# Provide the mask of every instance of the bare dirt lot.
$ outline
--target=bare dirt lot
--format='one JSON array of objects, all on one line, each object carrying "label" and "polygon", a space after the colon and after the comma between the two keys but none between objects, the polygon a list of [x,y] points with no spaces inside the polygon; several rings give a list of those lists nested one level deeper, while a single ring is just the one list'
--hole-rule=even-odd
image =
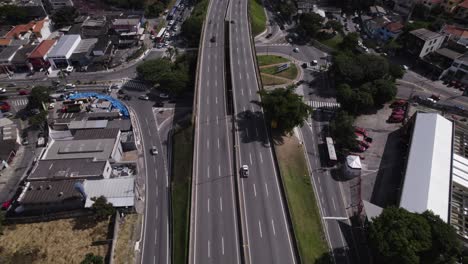
[{"label": "bare dirt lot", "polygon": [[65,264],[74,263],[80,263],[88,253],[105,257],[109,248],[106,242],[108,231],[109,221],[96,222],[85,218],[77,218],[75,219],[64,219],[47,222],[10,225],[5,228],[4,234],[0,236],[0,263],[61,263]]}]

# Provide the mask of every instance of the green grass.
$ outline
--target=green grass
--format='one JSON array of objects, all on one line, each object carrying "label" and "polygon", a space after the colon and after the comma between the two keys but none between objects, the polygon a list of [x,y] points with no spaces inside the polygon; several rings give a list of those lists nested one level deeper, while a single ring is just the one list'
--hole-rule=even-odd
[{"label": "green grass", "polygon": [[266,86],[279,85],[289,83],[285,80],[276,78],[269,76],[268,76],[261,74],[262,82],[263,85]]},{"label": "green grass", "polygon": [[341,42],[343,38],[340,34],[336,34],[334,37],[326,40],[320,40],[321,43],[335,50],[337,50],[340,48],[338,47]]},{"label": "green grass", "polygon": [[190,202],[191,179],[192,169],[193,137],[193,129],[191,125],[177,132],[173,136],[173,165],[173,175],[171,184],[172,184],[172,198],[173,220],[173,264],[185,264],[187,260],[188,251]]},{"label": "green grass", "polygon": [[254,37],[262,32],[266,29],[266,17],[261,0],[249,0],[249,13],[251,22],[252,32],[252,33]]},{"label": "green grass", "polygon": [[262,68],[259,70],[263,73],[265,73],[293,80],[297,77],[298,73],[297,65],[290,63],[290,67],[287,69],[278,73],[276,73],[278,66],[274,66]]},{"label": "green grass", "polygon": [[258,66],[262,66],[274,64],[287,62],[290,61],[286,58],[280,56],[272,55],[257,55]]},{"label": "green grass", "polygon": [[280,169],[285,189],[287,201],[290,209],[294,231],[303,264],[313,264],[328,253],[328,248],[325,239],[320,219],[320,216],[311,184],[304,154],[302,147],[296,137],[284,137],[284,144],[275,146],[275,150],[277,154]]}]

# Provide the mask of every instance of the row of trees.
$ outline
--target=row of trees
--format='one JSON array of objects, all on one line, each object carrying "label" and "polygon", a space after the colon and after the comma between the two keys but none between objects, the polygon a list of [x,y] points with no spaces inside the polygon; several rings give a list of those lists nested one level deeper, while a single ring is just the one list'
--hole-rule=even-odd
[{"label": "row of trees", "polygon": [[192,90],[195,79],[196,65],[196,55],[191,53],[185,53],[182,55],[177,56],[174,62],[167,58],[160,58],[146,61],[137,67],[138,77],[148,82],[154,86],[167,91],[173,94],[179,95]]},{"label": "row of trees", "polygon": [[[462,248],[455,231],[453,227],[441,220],[439,216],[434,215],[431,211],[427,211],[421,214],[409,212],[402,208],[389,207],[384,209],[382,213],[370,223],[368,236],[371,247],[376,258],[376,263],[389,264],[397,263],[404,264],[413,264],[422,263],[429,264],[456,263],[462,259]],[[463,263],[467,263],[465,259],[463,259]]]},{"label": "row of trees", "polygon": [[187,41],[187,45],[193,47],[198,47],[203,23],[208,5],[208,0],[195,0],[196,4],[190,16],[182,25],[181,30],[181,34],[185,39]]}]

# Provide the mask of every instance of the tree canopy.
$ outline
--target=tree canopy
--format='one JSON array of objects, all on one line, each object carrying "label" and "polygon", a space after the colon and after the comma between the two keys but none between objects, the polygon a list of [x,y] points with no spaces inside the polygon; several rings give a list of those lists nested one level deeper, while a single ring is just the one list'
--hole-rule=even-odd
[{"label": "tree canopy", "polygon": [[189,46],[193,47],[197,47],[199,44],[202,27],[205,17],[208,4],[208,0],[197,0],[197,3],[194,8],[189,18],[185,20],[181,27],[181,36],[185,38]]},{"label": "tree canopy", "polygon": [[92,253],[87,253],[85,257],[81,262],[81,264],[103,264],[104,262],[104,260],[102,256],[95,255]]},{"label": "tree canopy", "polygon": [[69,26],[73,24],[75,19],[79,14],[75,7],[70,6],[66,6],[57,10],[52,16],[52,20],[55,24],[56,29],[57,28],[61,28],[67,26]]},{"label": "tree canopy", "polygon": [[352,150],[356,148],[358,143],[354,131],[353,122],[354,124],[354,118],[344,111],[341,111],[336,114],[335,119],[330,122],[330,130],[337,145],[342,149]]},{"label": "tree canopy", "polygon": [[312,112],[312,108],[303,102],[302,97],[294,92],[294,87],[290,87],[286,88],[279,88],[272,91],[261,90],[259,93],[261,96],[262,100],[261,104],[265,111],[268,117],[271,121],[272,127],[279,129],[282,132],[290,133],[296,126],[300,126],[303,124],[304,120],[308,118]]},{"label": "tree canopy", "polygon": [[94,197],[90,199],[94,201],[94,202],[91,208],[94,212],[94,216],[97,221],[109,219],[107,218],[115,213],[115,209],[112,204],[107,202],[107,199],[103,196],[99,196],[101,197]]},{"label": "tree canopy", "polygon": [[358,46],[359,34],[355,32],[351,33],[350,33],[345,36],[339,45],[340,48],[344,51],[350,51],[350,52],[354,51],[357,47]]},{"label": "tree canopy", "polygon": [[165,7],[164,3],[160,1],[156,1],[156,2],[149,4],[145,9],[145,17],[148,18],[155,18],[159,16],[165,9]]},{"label": "tree canopy", "polygon": [[453,263],[460,257],[461,252],[461,248],[453,228],[431,212],[425,212],[422,214],[412,213],[402,208],[389,207],[384,209],[381,215],[377,217],[370,223],[368,236],[371,247],[378,262],[385,264],[395,263],[408,264],[426,263],[430,264]]},{"label": "tree canopy", "polygon": [[28,97],[28,102],[27,107],[28,109],[32,109],[36,108],[43,109],[42,105],[44,104],[42,103],[47,103],[49,100],[49,94],[50,92],[48,88],[43,86],[37,86],[32,89],[31,92]]},{"label": "tree canopy", "polygon": [[28,22],[28,15],[25,9],[15,5],[4,5],[0,6],[0,22],[3,22],[2,21],[6,24],[12,24],[14,25]]},{"label": "tree canopy", "polygon": [[322,27],[323,21],[324,23],[324,18],[319,15],[315,13],[305,13],[300,16],[299,25],[299,29],[303,31],[307,36],[312,37],[316,36],[318,32]]}]

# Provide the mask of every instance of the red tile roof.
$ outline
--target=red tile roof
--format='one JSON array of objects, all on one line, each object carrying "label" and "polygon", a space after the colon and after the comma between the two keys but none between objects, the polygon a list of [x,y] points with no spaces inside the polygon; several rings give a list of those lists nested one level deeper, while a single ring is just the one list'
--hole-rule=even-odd
[{"label": "red tile roof", "polygon": [[397,22],[391,22],[389,23],[385,25],[387,26],[385,26],[387,30],[391,32],[395,32],[400,30],[404,27],[401,23]]},{"label": "red tile roof", "polygon": [[443,32],[446,34],[464,38],[468,38],[468,29],[463,28],[452,25],[447,25],[443,28],[442,32]]},{"label": "red tile roof", "polygon": [[25,33],[32,29],[35,24],[35,22],[30,22],[27,24],[17,25],[12,29],[4,36],[7,38],[14,38],[19,36],[20,34]]},{"label": "red tile roof", "polygon": [[29,58],[43,58],[52,47],[55,44],[56,40],[43,40],[30,54],[28,57]]},{"label": "red tile roof", "polygon": [[468,9],[468,0],[466,0],[464,1],[457,6],[463,8]]},{"label": "red tile roof", "polygon": [[42,29],[47,19],[45,17],[44,19],[37,22],[33,28],[33,32],[36,33],[40,33],[40,32]]},{"label": "red tile roof", "polygon": [[4,38],[0,38],[0,46],[8,46],[10,44],[11,40],[11,39]]}]

